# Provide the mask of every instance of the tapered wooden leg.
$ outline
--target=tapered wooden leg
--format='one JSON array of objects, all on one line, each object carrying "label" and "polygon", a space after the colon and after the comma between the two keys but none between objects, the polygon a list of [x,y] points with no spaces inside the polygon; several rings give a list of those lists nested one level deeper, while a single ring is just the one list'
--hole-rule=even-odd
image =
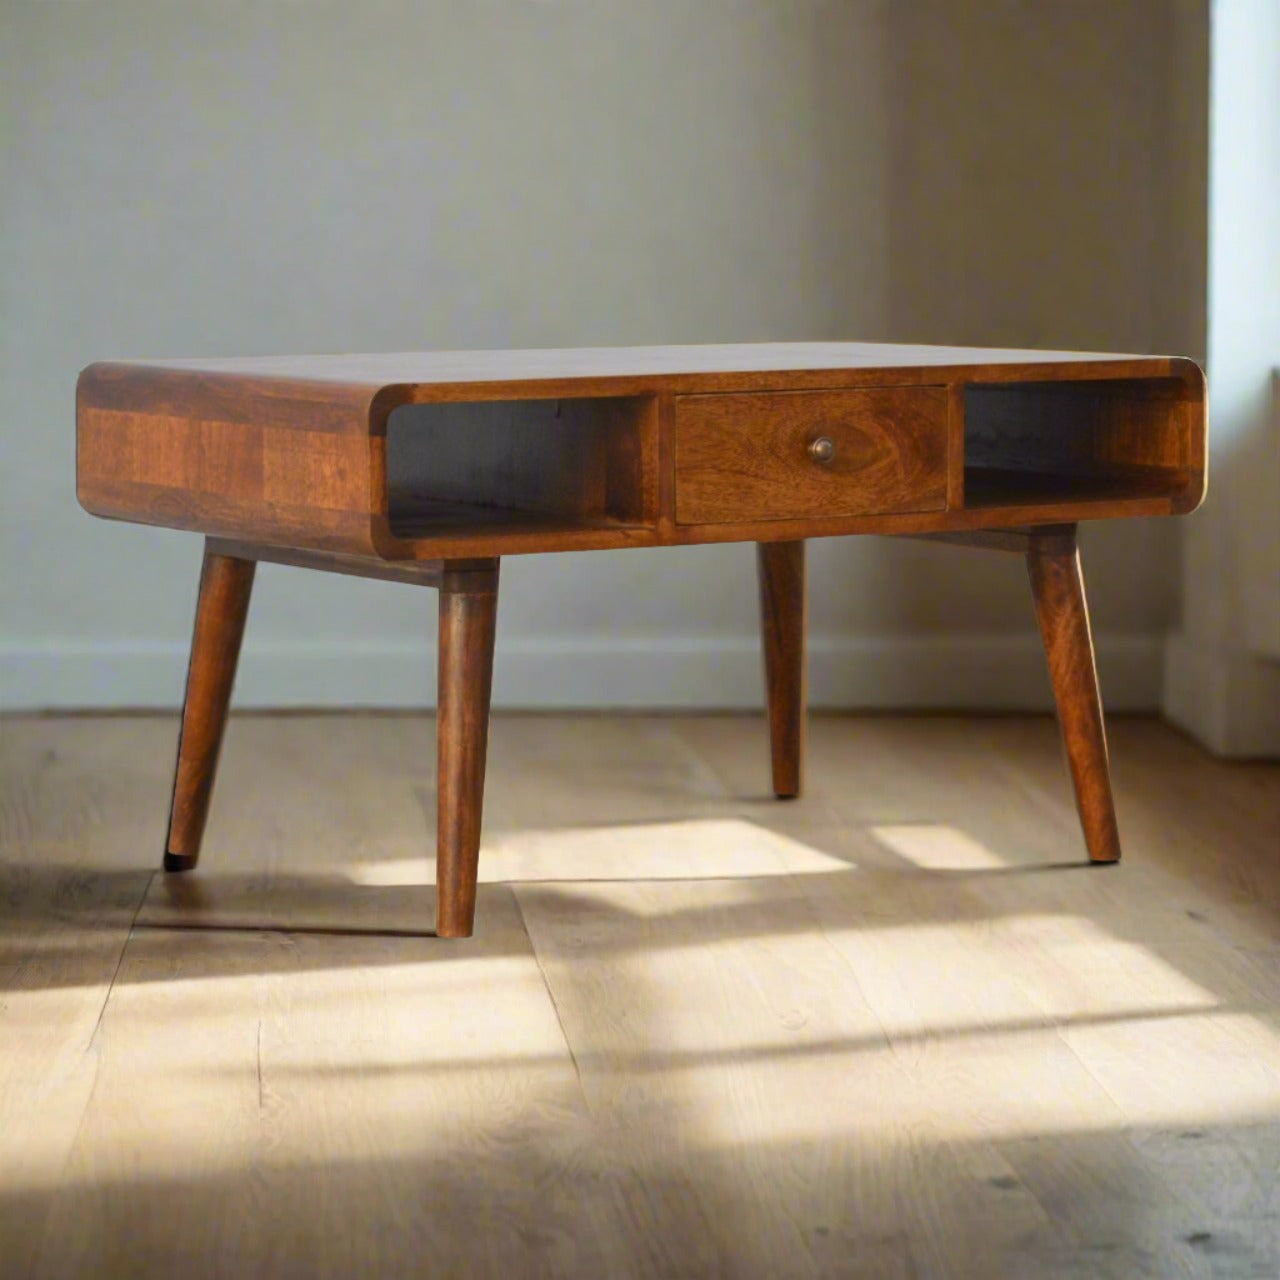
[{"label": "tapered wooden leg", "polygon": [[473,933],[496,619],[498,576],[496,560],[491,569],[450,570],[446,564],[440,587],[437,716],[438,819],[437,824],[437,935],[448,938],[468,937]]},{"label": "tapered wooden leg", "polygon": [[189,871],[197,862],[210,802],[256,567],[256,562],[205,551],[201,575],[178,750],[170,820],[164,860],[165,871]]},{"label": "tapered wooden leg", "polygon": [[1061,730],[1075,790],[1078,809],[1090,860],[1101,863],[1118,862],[1121,852],[1110,782],[1107,746],[1084,586],[1074,526],[1058,526],[1050,530],[1032,532],[1026,555],[1035,606],[1053,687]]},{"label": "tapered wooden leg", "polygon": [[806,614],[805,541],[758,543],[758,572],[766,690],[769,721],[773,788],[778,798],[792,798],[801,794],[807,698],[805,647]]}]

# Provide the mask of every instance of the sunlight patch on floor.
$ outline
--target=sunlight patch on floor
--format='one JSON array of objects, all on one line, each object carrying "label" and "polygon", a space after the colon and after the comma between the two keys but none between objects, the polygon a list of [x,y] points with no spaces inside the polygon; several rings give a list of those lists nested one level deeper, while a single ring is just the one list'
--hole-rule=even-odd
[{"label": "sunlight patch on floor", "polygon": [[1001,868],[1008,865],[1007,861],[964,832],[950,825],[934,823],[879,825],[870,828],[871,834],[893,853],[913,865],[925,870],[950,871]]},{"label": "sunlight patch on floor", "polygon": [[[741,819],[698,819],[685,821],[523,831],[500,834],[486,839],[480,854],[480,880],[487,883],[528,883],[556,881],[702,880],[830,873],[854,869],[847,860],[822,851],[802,841]],[[364,885],[421,885],[435,882],[434,858],[423,857],[384,861],[360,861],[352,865],[352,879]]]},{"label": "sunlight patch on floor", "polygon": [[[240,1169],[253,1153],[243,1136],[264,1115],[271,1118],[270,1166],[305,1165],[334,1138],[326,1124],[379,1160],[420,1157],[465,1123],[496,1134],[535,1116],[590,1158],[593,1125],[614,1138],[657,1125],[688,1153],[720,1153],[744,1146],[849,1143],[916,1133],[962,1142],[979,1126],[989,1139],[1266,1120],[1280,1111],[1276,1032],[1263,1019],[1214,1007],[1209,994],[1148,954],[1141,985],[1163,990],[1165,1004],[1135,1007],[1125,983],[1091,985],[1090,1009],[1053,1022],[1009,1008],[986,1017],[947,1008],[953,992],[986,979],[982,955],[970,966],[936,942],[965,936],[943,924],[893,931],[893,952],[907,971],[930,954],[941,964],[936,1005],[911,981],[914,1017],[865,1019],[856,1008],[796,986],[824,942],[816,934],[706,937],[699,948],[673,942],[660,913],[632,903],[627,918],[599,902],[583,922],[579,997],[600,1008],[596,986],[612,990],[612,1012],[575,1037],[577,1061],[588,1069],[583,1099],[545,988],[525,955],[482,955],[441,962],[366,956],[348,940],[314,939],[277,975],[249,972],[257,942],[224,936],[198,949],[186,974],[181,948],[121,974],[99,1038],[81,1065],[85,1097],[99,1071],[115,1081],[113,1108],[99,1111],[80,1146],[127,1160],[136,1177],[205,1176]],[[732,1006],[738,985],[777,970],[777,1033],[767,1037],[708,1011]],[[52,1151],[26,1166],[19,1183],[31,1188],[93,1180],[93,1161],[63,1169]],[[872,929],[848,931],[870,948],[857,976],[876,1004],[890,992],[876,981],[874,954],[888,935]],[[66,997],[66,991],[19,993],[22,1022],[38,1024],[40,1002]],[[643,954],[618,934],[653,923],[655,950]],[[22,1118],[10,1118],[10,1150],[39,1145],[22,1143]],[[741,901],[743,886],[725,885],[729,900]],[[468,1099],[476,1114],[459,1116],[459,1099]]]}]

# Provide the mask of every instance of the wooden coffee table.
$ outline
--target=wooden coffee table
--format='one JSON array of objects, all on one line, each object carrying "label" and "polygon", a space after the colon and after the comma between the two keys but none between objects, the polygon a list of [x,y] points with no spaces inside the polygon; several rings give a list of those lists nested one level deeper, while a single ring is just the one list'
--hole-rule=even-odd
[{"label": "wooden coffee table", "polygon": [[920,537],[1025,555],[1088,852],[1093,862],[1116,862],[1120,853],[1076,530],[1078,520],[1187,513],[1201,501],[1205,485],[1205,384],[1200,369],[1187,359],[861,344],[808,344],[224,359],[92,364],[80,377],[77,394],[77,496],[96,515],[202,532],[206,536],[164,866],[176,873],[196,866],[257,562],[266,561],[433,587],[439,591],[437,934],[468,937],[473,927],[500,556],[522,553],[756,541],[774,788],[780,798],[800,793],[804,733],[805,539],[856,533]]}]

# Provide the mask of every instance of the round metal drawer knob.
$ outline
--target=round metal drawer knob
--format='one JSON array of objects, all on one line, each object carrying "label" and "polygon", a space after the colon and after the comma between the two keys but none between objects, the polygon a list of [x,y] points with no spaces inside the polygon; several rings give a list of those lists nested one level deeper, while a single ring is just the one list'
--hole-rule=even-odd
[{"label": "round metal drawer knob", "polygon": [[816,461],[820,463],[828,463],[833,459],[835,452],[835,444],[829,437],[821,436],[813,440],[809,446],[809,454]]}]

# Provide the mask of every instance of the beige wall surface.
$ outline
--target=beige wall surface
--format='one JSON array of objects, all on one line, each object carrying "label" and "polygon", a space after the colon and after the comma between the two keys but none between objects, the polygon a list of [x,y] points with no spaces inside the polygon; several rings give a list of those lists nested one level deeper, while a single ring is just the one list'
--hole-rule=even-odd
[{"label": "beige wall surface", "polygon": [[[1203,349],[1205,6],[1192,0],[846,0],[671,0],[580,3],[237,0],[10,0],[1,7],[0,300],[0,706],[173,704],[179,694],[200,548],[194,536],[95,522],[74,505],[72,393],[77,370],[92,359],[192,354],[809,339],[910,340],[1198,353]],[[753,552],[741,546],[512,559],[505,565],[496,697],[505,704],[749,704],[758,699]],[[812,546],[814,700],[844,705],[1044,705],[1047,695],[1021,573],[1003,558],[867,539]],[[431,698],[432,600],[407,589],[267,568],[260,576],[238,690],[242,703],[420,703]],[[1089,529],[1085,544],[1106,692],[1112,705],[1153,706],[1159,698],[1161,641],[1177,612],[1178,538],[1168,523]]]}]

